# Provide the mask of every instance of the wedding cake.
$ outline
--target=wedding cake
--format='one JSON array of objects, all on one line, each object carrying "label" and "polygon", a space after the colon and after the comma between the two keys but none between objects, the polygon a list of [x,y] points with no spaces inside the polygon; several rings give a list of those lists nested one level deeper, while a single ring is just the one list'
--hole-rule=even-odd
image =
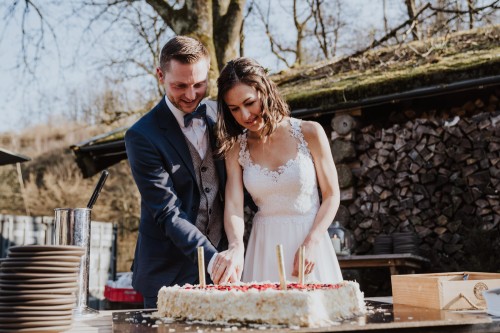
[{"label": "wedding cake", "polygon": [[158,295],[158,316],[171,318],[217,322],[230,322],[255,323],[277,325],[318,327],[331,325],[333,322],[362,315],[367,312],[358,282],[346,281],[338,284],[308,284],[304,285],[289,283],[286,290],[281,290],[279,284],[269,283],[238,284],[224,285],[208,285],[204,288],[194,285],[162,287]]}]

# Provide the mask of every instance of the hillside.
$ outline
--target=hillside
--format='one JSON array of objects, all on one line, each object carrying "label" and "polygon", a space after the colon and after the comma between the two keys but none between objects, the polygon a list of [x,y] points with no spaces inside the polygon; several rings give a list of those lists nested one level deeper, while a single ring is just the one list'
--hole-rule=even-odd
[{"label": "hillside", "polygon": [[[70,145],[101,132],[102,128],[88,128],[76,125],[69,125],[65,128],[53,128],[47,125],[41,125],[34,128],[30,128],[17,135],[9,133],[2,134],[0,138],[4,148],[30,156],[33,160],[21,164],[26,196],[24,201],[15,165],[0,166],[0,214],[27,215],[26,207],[31,216],[53,216],[55,207],[85,207],[97,182],[99,175],[90,178],[84,179],[76,163],[73,153],[69,148]],[[127,161],[123,161],[109,169],[110,175],[92,211],[92,219],[96,221],[114,222],[119,224],[120,242],[124,242],[125,246],[119,246],[120,260],[118,267],[118,271],[128,271],[133,254],[133,248],[130,244],[135,242],[135,232],[138,228],[140,197],[131,175]]]}]

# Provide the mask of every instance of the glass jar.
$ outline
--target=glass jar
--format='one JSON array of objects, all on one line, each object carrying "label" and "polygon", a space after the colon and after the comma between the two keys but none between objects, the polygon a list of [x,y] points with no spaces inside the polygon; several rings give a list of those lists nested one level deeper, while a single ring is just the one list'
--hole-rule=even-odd
[{"label": "glass jar", "polygon": [[335,251],[337,255],[349,255],[354,252],[355,246],[355,240],[354,236],[351,231],[343,227],[338,221],[334,221],[328,229],[329,235],[332,240],[332,243],[334,247]]}]

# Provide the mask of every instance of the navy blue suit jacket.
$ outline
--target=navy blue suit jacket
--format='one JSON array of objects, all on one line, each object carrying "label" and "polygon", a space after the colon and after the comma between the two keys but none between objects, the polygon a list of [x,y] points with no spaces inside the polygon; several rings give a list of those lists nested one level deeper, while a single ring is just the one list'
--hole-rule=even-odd
[{"label": "navy blue suit jacket", "polygon": [[[141,217],[133,267],[132,286],[146,297],[157,296],[158,290],[164,285],[168,286],[176,284],[194,283],[198,282],[197,247],[204,246],[205,266],[218,250],[195,225],[200,201],[200,196],[192,160],[184,135],[176,119],[162,97],[161,102],[138,121],[127,131],[125,137],[126,149],[132,173],[141,195]],[[225,179],[224,160],[215,158],[215,164],[220,182],[218,201],[223,199]],[[207,115],[207,122],[211,146],[215,149],[215,138],[213,134],[214,120]]]}]

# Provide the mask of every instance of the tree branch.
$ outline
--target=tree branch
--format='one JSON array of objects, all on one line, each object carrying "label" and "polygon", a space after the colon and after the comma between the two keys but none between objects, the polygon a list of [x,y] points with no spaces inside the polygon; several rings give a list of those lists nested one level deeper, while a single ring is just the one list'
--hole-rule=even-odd
[{"label": "tree branch", "polygon": [[393,29],[387,34],[381,38],[372,42],[369,46],[361,50],[354,53],[351,57],[356,57],[364,53],[369,50],[374,48],[380,45],[391,38],[395,37],[397,34],[397,32],[406,26],[410,24],[411,25],[420,15],[422,13],[428,8],[430,8],[430,4],[428,3],[422,7],[415,15],[413,18],[410,18],[395,28]]},{"label": "tree branch", "polygon": [[255,4],[255,0],[251,0],[250,4],[248,7],[247,13],[244,16],[242,20],[239,33],[240,39],[239,55],[242,57],[244,56],[244,46],[245,38],[244,29],[245,23],[248,17],[251,13]]},{"label": "tree branch", "polygon": [[[22,9],[21,22],[21,53],[23,68],[26,72],[33,76],[35,76],[36,69],[40,61],[42,52],[45,51],[46,29],[54,41],[57,54],[57,59],[61,59],[61,55],[55,30],[45,16],[41,8],[35,4],[32,0],[23,0],[24,8]],[[5,17],[6,21],[4,27],[6,29],[9,22],[15,17],[17,7],[20,6],[20,0],[15,0],[8,8]],[[32,9],[35,13],[39,20],[39,26],[38,30],[29,28],[27,22]],[[31,48],[33,50],[33,54],[29,53]]]},{"label": "tree branch", "polygon": [[147,3],[154,9],[167,25],[168,25],[178,34],[180,34],[176,27],[179,25],[179,20],[186,20],[186,11],[187,13],[186,2],[181,9],[175,9],[165,0],[146,0]]},{"label": "tree branch", "polygon": [[453,14],[468,14],[471,12],[475,14],[477,14],[482,11],[488,9],[492,8],[496,9],[500,9],[500,8],[496,5],[500,3],[500,0],[495,0],[489,4],[479,7],[473,7],[471,11],[468,8],[467,10],[449,9],[440,7],[436,7],[428,3],[430,9],[431,9],[436,12],[448,13]]},{"label": "tree branch", "polygon": [[325,59],[329,57],[327,37],[325,25],[323,20],[323,16],[321,6],[324,3],[320,0],[314,0],[311,2],[307,1],[310,4],[314,19],[315,23],[314,30],[314,34],[322,51],[323,55]]},{"label": "tree branch", "polygon": [[257,3],[256,6],[257,12],[263,24],[264,24],[266,36],[268,37],[271,47],[271,51],[280,61],[284,62],[286,66],[290,68],[292,66],[285,57],[280,54],[280,52],[286,52],[295,53],[295,50],[290,50],[292,49],[282,47],[280,43],[276,41],[271,32],[270,25],[269,26],[270,7],[268,7],[267,20],[260,7]]}]

